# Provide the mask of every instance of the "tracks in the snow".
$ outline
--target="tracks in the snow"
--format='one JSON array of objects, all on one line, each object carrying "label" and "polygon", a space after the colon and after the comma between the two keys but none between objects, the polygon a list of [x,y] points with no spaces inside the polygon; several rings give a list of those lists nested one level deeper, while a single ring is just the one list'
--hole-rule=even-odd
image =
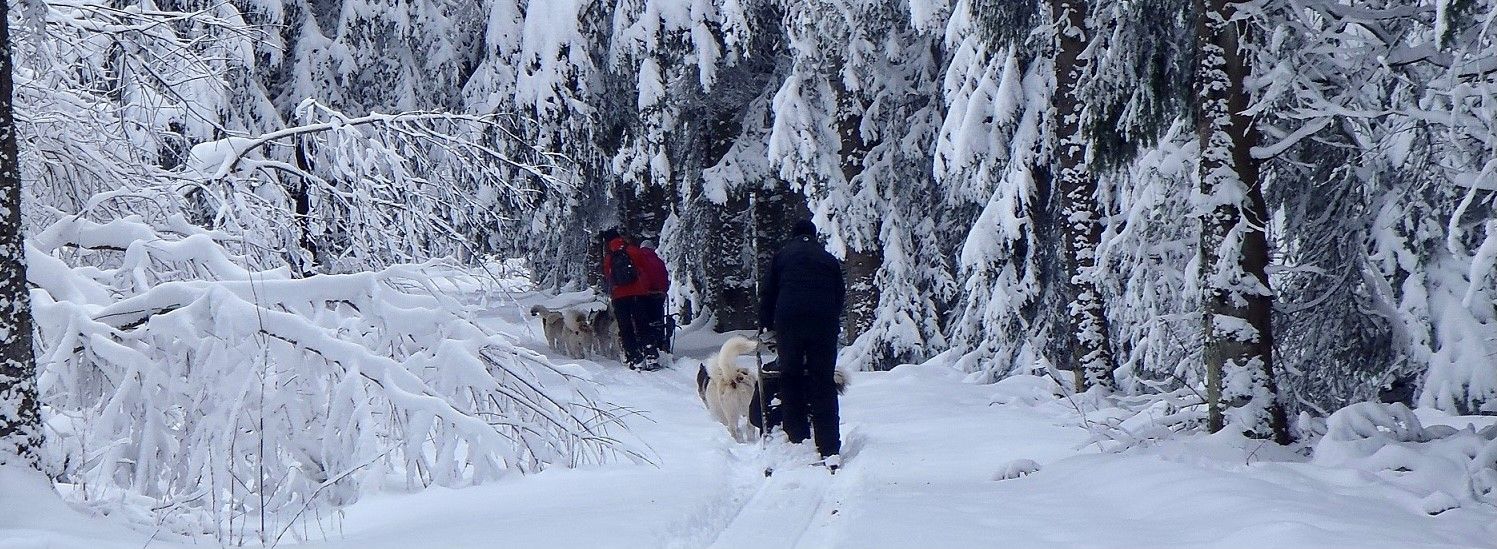
[{"label": "tracks in the snow", "polygon": [[710,547],[714,549],[744,549],[775,547],[796,548],[825,507],[827,496],[832,486],[842,475],[832,475],[826,469],[805,465],[776,467],[773,476],[765,477],[718,534]]}]

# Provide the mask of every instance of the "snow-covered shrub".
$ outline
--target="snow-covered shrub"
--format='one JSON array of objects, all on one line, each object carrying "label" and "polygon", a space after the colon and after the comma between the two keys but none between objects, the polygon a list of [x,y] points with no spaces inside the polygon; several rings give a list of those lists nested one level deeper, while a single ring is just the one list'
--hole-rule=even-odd
[{"label": "snow-covered shrub", "polygon": [[1053,378],[1034,375],[1014,375],[997,381],[993,386],[993,392],[992,403],[997,404],[1017,404],[1031,406],[1053,401],[1064,393],[1064,389]]},{"label": "snow-covered shrub", "polygon": [[596,462],[618,455],[636,456],[607,432],[617,417],[573,367],[560,366],[471,321],[478,311],[453,290],[476,289],[465,271],[440,262],[393,266],[376,272],[293,278],[288,269],[254,270],[224,250],[230,236],[181,223],[161,231],[135,217],[99,223],[72,215],[33,236],[28,249],[43,396],[52,453],[73,498],[109,511],[124,511],[182,533],[213,536],[224,541],[277,538],[319,516],[321,510],[353,501],[364,491],[390,484],[405,487],[468,485],[513,473]]},{"label": "snow-covered shrub", "polygon": [[1151,392],[1133,396],[1107,395],[1092,391],[1081,393],[1068,398],[1065,404],[1080,416],[1080,420],[1091,434],[1086,444],[1096,444],[1101,451],[1122,452],[1172,439],[1181,434],[1198,432],[1204,427],[1207,413],[1205,402],[1197,388],[1189,386],[1167,391],[1164,383],[1151,384]]},{"label": "snow-covered shrub", "polygon": [[1340,409],[1327,418],[1327,434],[1314,446],[1313,463],[1326,466],[1354,468],[1372,473],[1387,483],[1407,491],[1418,497],[1420,510],[1433,515],[1470,501],[1497,503],[1497,424],[1478,431],[1473,426],[1459,430],[1443,425],[1424,427],[1411,409],[1403,405],[1363,402]]}]

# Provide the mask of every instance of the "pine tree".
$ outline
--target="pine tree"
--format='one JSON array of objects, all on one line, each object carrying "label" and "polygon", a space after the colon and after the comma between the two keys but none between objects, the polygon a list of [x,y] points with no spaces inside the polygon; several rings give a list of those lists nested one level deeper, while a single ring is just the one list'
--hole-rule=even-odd
[{"label": "pine tree", "polygon": [[1053,97],[1055,130],[1054,167],[1061,204],[1059,218],[1064,249],[1063,256],[1065,293],[1069,300],[1067,310],[1069,325],[1066,331],[1071,351],[1068,366],[1077,372],[1078,388],[1097,387],[1110,391],[1116,388],[1112,372],[1114,365],[1102,295],[1096,281],[1098,252],[1103,226],[1097,198],[1096,178],[1089,164],[1089,143],[1084,132],[1086,102],[1080,93],[1083,78],[1087,76],[1089,62],[1084,52],[1090,38],[1087,23],[1089,9],[1086,0],[1051,0],[1050,5],[1056,31],[1055,90]]},{"label": "pine tree", "polygon": [[1230,425],[1250,436],[1289,443],[1286,413],[1278,398],[1273,368],[1272,293],[1266,271],[1269,260],[1267,233],[1269,220],[1257,160],[1250,154],[1258,138],[1252,115],[1246,111],[1249,97],[1244,83],[1250,69],[1245,51],[1251,44],[1246,22],[1234,20],[1240,5],[1230,0],[1196,0],[1196,122],[1201,151],[1199,188],[1201,221],[1199,283],[1202,293],[1209,429],[1216,432]]},{"label": "pine tree", "polygon": [[[9,24],[0,26],[0,464],[19,464],[36,468],[41,467],[40,454],[43,441],[33,348],[33,327],[27,278],[21,208],[21,181],[14,106],[12,57]],[[9,3],[0,3],[0,22],[9,21]]]}]

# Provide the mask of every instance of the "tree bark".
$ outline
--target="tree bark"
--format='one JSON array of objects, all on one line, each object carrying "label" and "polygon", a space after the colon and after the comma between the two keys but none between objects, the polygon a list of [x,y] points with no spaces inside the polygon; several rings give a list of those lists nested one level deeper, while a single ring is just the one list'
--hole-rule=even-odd
[{"label": "tree bark", "polygon": [[1244,83],[1250,63],[1244,51],[1248,37],[1241,22],[1231,22],[1238,3],[1227,0],[1196,0],[1196,120],[1201,152],[1198,211],[1202,212],[1199,280],[1202,293],[1204,341],[1203,357],[1207,373],[1208,425],[1213,433],[1231,424],[1253,438],[1271,438],[1282,444],[1290,441],[1285,410],[1279,401],[1273,369],[1272,294],[1266,270],[1270,258],[1266,232],[1267,214],[1257,162],[1249,153],[1259,138],[1250,115],[1245,114],[1249,99]]},{"label": "tree bark", "polygon": [[[292,202],[298,236],[298,244],[306,254],[290,251],[288,259],[298,276],[308,276],[315,273],[324,266],[317,243],[312,235],[311,199],[309,185],[306,176],[299,176],[295,186],[288,189]],[[307,144],[302,136],[298,136],[295,140],[294,158],[296,167],[306,173],[311,173],[311,163],[306,149]]]},{"label": "tree bark", "polygon": [[1078,89],[1089,62],[1084,56],[1088,30],[1086,26],[1087,4],[1085,0],[1051,0],[1052,16],[1056,24],[1057,55],[1055,63],[1056,89],[1052,99],[1056,121],[1057,145],[1054,158],[1062,202],[1061,219],[1065,292],[1068,300],[1067,315],[1072,364],[1078,371],[1078,390],[1097,386],[1111,392],[1115,387],[1113,372],[1114,366],[1103,302],[1095,280],[1097,253],[1102,233],[1100,209],[1097,203],[1097,182],[1088,165],[1088,143],[1082,123],[1085,106]]},{"label": "tree bark", "polygon": [[[0,264],[0,464],[20,464],[39,469],[43,434],[40,417],[33,347],[33,325],[30,308],[21,214],[21,185],[14,108],[12,60],[8,25],[0,24],[0,201]],[[0,1],[0,22],[8,21],[8,4]]]}]

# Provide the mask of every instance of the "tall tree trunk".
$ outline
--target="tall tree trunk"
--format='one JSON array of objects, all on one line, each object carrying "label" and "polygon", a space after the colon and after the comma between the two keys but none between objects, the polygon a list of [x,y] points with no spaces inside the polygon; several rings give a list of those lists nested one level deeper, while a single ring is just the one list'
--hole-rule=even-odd
[{"label": "tall tree trunk", "polygon": [[[323,265],[318,246],[312,235],[311,202],[309,183],[305,177],[301,177],[295,185],[288,189],[292,202],[299,245],[304,254],[294,250],[289,253],[288,260],[298,276],[307,276],[318,272]],[[311,173],[311,163],[307,150],[308,145],[301,136],[296,136],[295,141],[294,161],[297,168],[305,173]]]},{"label": "tall tree trunk", "polygon": [[1267,215],[1257,161],[1249,154],[1258,137],[1252,117],[1244,113],[1250,99],[1243,83],[1250,67],[1244,48],[1248,45],[1243,23],[1231,23],[1238,3],[1226,0],[1196,0],[1196,123],[1201,147],[1199,209],[1204,215],[1201,226],[1199,283],[1202,291],[1204,342],[1203,356],[1207,372],[1208,422],[1213,433],[1232,424],[1249,436],[1289,443],[1286,413],[1278,398],[1273,370],[1272,293],[1266,273],[1269,255],[1266,231]]},{"label": "tall tree trunk", "polygon": [[[844,271],[846,293],[845,306],[844,343],[850,344],[870,329],[877,318],[881,294],[875,280],[883,261],[883,254],[877,237],[879,220],[872,220],[874,236],[865,244],[850,243],[845,252]],[[838,131],[841,140],[839,153],[843,178],[850,185],[864,170],[864,160],[875,144],[864,140],[861,128],[867,106],[853,91],[848,90],[840,77],[832,77],[831,82],[839,97]],[[875,355],[873,369],[886,369],[884,357]]]},{"label": "tall tree trunk", "polygon": [[675,192],[674,185],[668,181],[647,183],[637,190],[626,188],[617,188],[622,229],[639,241],[649,240],[658,243],[665,223],[670,214]]},{"label": "tall tree trunk", "polygon": [[[699,196],[698,201],[707,226],[703,238],[704,248],[700,256],[702,279],[699,283],[704,290],[702,308],[715,314],[715,329],[720,332],[754,329],[757,325],[758,300],[755,285],[755,265],[751,228],[752,218],[750,188],[725,185],[726,200],[721,205]],[[713,112],[711,108],[696,117],[710,122],[698,125],[687,121],[689,141],[698,151],[690,163],[691,169],[689,176],[697,180],[696,188],[704,189],[708,186],[704,176],[707,168],[719,165],[732,149],[743,128],[742,119],[745,115],[740,104],[710,105],[719,109]]]},{"label": "tall tree trunk", "polygon": [[1115,388],[1113,373],[1114,363],[1108,338],[1108,328],[1100,293],[1095,282],[1097,254],[1102,232],[1096,181],[1088,166],[1088,143],[1082,124],[1085,105],[1079,94],[1079,86],[1089,61],[1082,56],[1087,40],[1086,16],[1088,11],[1086,0],[1051,0],[1051,8],[1057,31],[1057,57],[1055,63],[1056,89],[1052,99],[1055,113],[1058,144],[1053,154],[1062,202],[1061,221],[1064,246],[1063,268],[1066,295],[1069,300],[1067,313],[1072,365],[1078,372],[1079,389],[1098,387],[1110,391]]},{"label": "tall tree trunk", "polygon": [[[0,206],[3,210],[0,220],[0,464],[22,464],[35,468],[40,468],[40,449],[43,441],[36,381],[32,323],[25,260],[21,213],[21,185],[14,109],[12,60],[8,25],[0,24],[0,194]],[[0,2],[0,23],[8,21],[8,3]]]}]

